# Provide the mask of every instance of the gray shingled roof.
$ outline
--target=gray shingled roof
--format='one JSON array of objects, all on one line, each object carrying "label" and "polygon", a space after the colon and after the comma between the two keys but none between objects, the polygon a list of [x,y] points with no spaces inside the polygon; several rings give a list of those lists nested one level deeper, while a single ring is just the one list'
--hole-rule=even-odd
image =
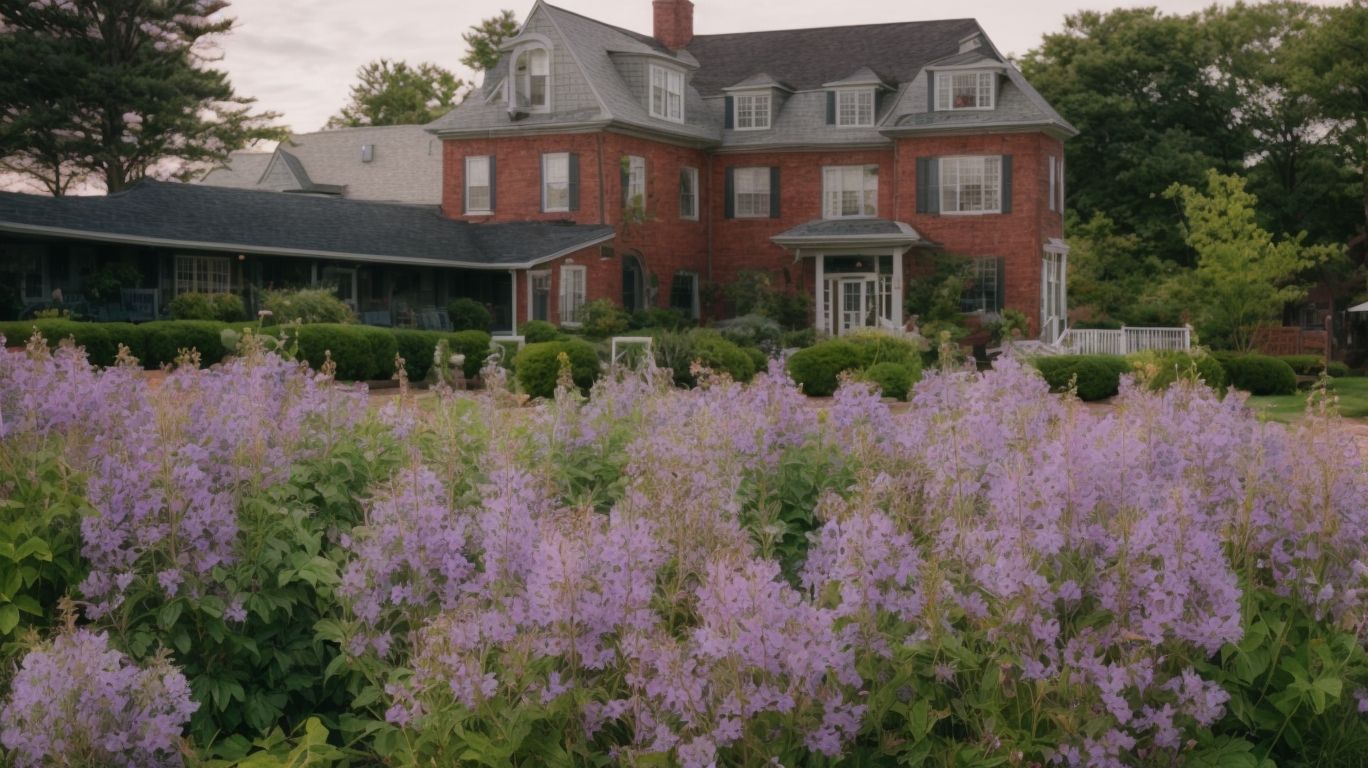
[{"label": "gray shingled roof", "polygon": [[550,222],[471,223],[446,219],[437,206],[401,205],[145,180],[124,192],[108,196],[57,198],[16,193],[0,193],[0,231],[174,247],[285,255],[312,255],[365,261],[487,268],[524,267],[610,239],[614,234],[612,227]]},{"label": "gray shingled roof", "polygon": [[241,188],[250,188],[256,186],[273,156],[273,152],[247,151],[233,151],[224,164],[209,171],[199,182],[215,186]]},{"label": "gray shingled roof", "polygon": [[891,219],[815,219],[796,226],[772,237],[773,242],[783,245],[799,245],[829,242],[836,243],[844,242],[848,243],[872,241],[910,244],[924,241],[915,229],[906,223],[892,220]]}]

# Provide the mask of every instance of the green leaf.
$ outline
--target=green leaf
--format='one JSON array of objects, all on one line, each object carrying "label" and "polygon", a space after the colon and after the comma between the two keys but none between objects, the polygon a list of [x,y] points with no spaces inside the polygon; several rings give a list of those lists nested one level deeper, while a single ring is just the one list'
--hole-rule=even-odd
[{"label": "green leaf", "polygon": [[168,630],[175,625],[182,613],[184,606],[184,602],[178,598],[164,604],[158,613],[158,623],[162,630]]},{"label": "green leaf", "polygon": [[13,604],[20,610],[31,615],[40,616],[44,614],[41,606],[35,598],[26,594],[17,595],[13,600]]},{"label": "green leaf", "polygon": [[7,635],[12,632],[19,622],[19,609],[13,604],[8,604],[4,605],[0,605],[0,635]]}]

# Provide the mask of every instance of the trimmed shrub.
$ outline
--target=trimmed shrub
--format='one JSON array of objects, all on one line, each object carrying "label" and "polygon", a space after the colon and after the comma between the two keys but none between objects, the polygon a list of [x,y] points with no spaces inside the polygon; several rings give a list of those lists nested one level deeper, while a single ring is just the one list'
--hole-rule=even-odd
[{"label": "trimmed shrub", "polygon": [[524,324],[520,330],[527,344],[543,343],[560,339],[561,335],[558,329],[547,321],[533,320]]},{"label": "trimmed shrub", "polygon": [[817,334],[814,328],[809,327],[803,329],[791,331],[787,331],[782,335],[780,344],[782,349],[800,349],[812,346],[817,342]]},{"label": "trimmed shrub", "polygon": [[781,346],[784,332],[779,323],[771,318],[756,314],[750,314],[717,322],[711,326],[725,338],[741,346],[751,346],[769,350],[778,350]]},{"label": "trimmed shrub", "polygon": [[741,348],[750,358],[754,369],[754,373],[758,374],[767,370],[769,365],[770,357],[764,350],[753,346],[746,346]]},{"label": "trimmed shrub", "polygon": [[355,317],[351,309],[330,288],[309,288],[289,290],[269,290],[262,293],[261,308],[273,314],[266,321],[272,324],[284,324],[299,320],[304,323],[355,323]]},{"label": "trimmed shrub", "polygon": [[224,322],[239,322],[246,319],[246,313],[241,297],[232,293],[220,293],[186,292],[178,295],[171,301],[168,308],[174,320],[214,320]]},{"label": "trimmed shrub", "polygon": [[1130,355],[1126,358],[1132,369],[1151,391],[1161,391],[1178,380],[1189,381],[1199,380],[1218,392],[1224,392],[1228,385],[1228,378],[1224,368],[1212,355],[1200,352],[1193,354],[1174,351],[1167,352],[1149,351]]},{"label": "trimmed shrub", "polygon": [[600,299],[588,303],[581,309],[581,329],[585,336],[593,338],[603,338],[624,333],[629,328],[629,314],[623,309],[608,299]]},{"label": "trimmed shrub", "polygon": [[905,366],[920,373],[922,345],[906,338],[876,331],[865,331],[842,337],[861,351],[861,368],[867,368],[880,363],[890,362]]},{"label": "trimmed shrub", "polygon": [[1217,358],[1226,371],[1231,386],[1258,395],[1283,395],[1296,393],[1296,374],[1290,365],[1282,359],[1263,355],[1222,355]]},{"label": "trimmed shrub", "polygon": [[859,347],[844,338],[825,341],[797,352],[789,357],[787,365],[790,375],[806,394],[813,396],[829,396],[836,391],[839,373],[850,370],[861,370],[864,366],[864,356]]},{"label": "trimmed shrub", "polygon": [[424,380],[432,368],[436,347],[440,341],[446,340],[451,354],[464,354],[463,375],[467,378],[473,378],[478,372],[490,350],[491,336],[483,331],[442,332],[407,329],[392,329],[398,352],[405,360],[405,367],[410,381]]},{"label": "trimmed shrub", "polygon": [[[142,325],[125,322],[109,322],[100,324],[109,336],[117,355],[117,347],[121,344],[128,347],[130,353],[140,361],[144,361],[147,353],[146,336]],[[109,364],[113,363],[112,356]]]},{"label": "trimmed shrub", "polygon": [[107,366],[113,363],[117,350],[117,343],[111,336],[104,324],[79,322],[66,319],[40,319],[36,320],[8,321],[0,324],[0,333],[6,337],[6,346],[15,347],[25,345],[36,327],[42,335],[50,348],[56,348],[65,338],[72,337],[77,345],[85,348],[89,361],[94,364]]},{"label": "trimmed shrub", "polygon": [[714,331],[699,329],[691,332],[693,340],[693,351],[690,362],[696,361],[718,373],[726,373],[734,380],[740,382],[749,382],[757,370],[752,357],[741,347]]},{"label": "trimmed shrub", "polygon": [[884,397],[891,397],[905,401],[910,390],[916,379],[913,372],[904,365],[890,362],[880,362],[863,371],[860,377],[877,385]]},{"label": "trimmed shrub", "polygon": [[360,381],[386,379],[394,375],[394,358],[399,349],[396,336],[391,330],[361,325],[321,323],[300,326],[296,332],[299,346],[299,357],[316,370],[321,369],[330,354],[336,366],[336,377],[340,380]]},{"label": "trimmed shrub", "polygon": [[1319,376],[1324,369],[1331,377],[1338,377],[1349,376],[1349,367],[1342,362],[1332,361],[1327,365],[1324,357],[1317,355],[1290,355],[1277,357],[1289,365],[1298,376]]},{"label": "trimmed shrub", "polygon": [[493,317],[489,310],[482,303],[470,298],[458,298],[450,301],[447,306],[447,310],[453,329],[457,331],[472,330],[487,331],[493,323]]},{"label": "trimmed shrub", "polygon": [[520,387],[530,396],[547,398],[554,397],[559,371],[558,357],[563,351],[569,357],[574,384],[585,392],[592,386],[600,371],[599,358],[593,346],[581,340],[567,340],[526,345],[514,359],[515,374]]},{"label": "trimmed shrub", "polygon": [[641,329],[656,328],[670,330],[676,330],[692,325],[692,320],[686,316],[683,311],[672,308],[653,307],[646,309],[638,310],[632,313],[629,319],[629,328],[634,329]]},{"label": "trimmed shrub", "polygon": [[187,320],[183,321],[154,321],[139,325],[144,337],[146,356],[142,358],[145,368],[154,369],[164,365],[174,363],[181,349],[194,349],[199,352],[202,365],[208,366],[222,361],[229,351],[224,345],[221,337],[222,331],[229,327],[228,323],[206,320]]},{"label": "trimmed shrub", "polygon": [[1339,378],[1351,376],[1352,374],[1351,370],[1346,363],[1338,361],[1331,361],[1326,372],[1332,377]]},{"label": "trimmed shrub", "polygon": [[1060,355],[1035,358],[1032,362],[1055,392],[1066,391],[1075,379],[1078,397],[1085,401],[1097,401],[1115,396],[1119,390],[1120,376],[1132,370],[1124,357],[1110,355]]}]

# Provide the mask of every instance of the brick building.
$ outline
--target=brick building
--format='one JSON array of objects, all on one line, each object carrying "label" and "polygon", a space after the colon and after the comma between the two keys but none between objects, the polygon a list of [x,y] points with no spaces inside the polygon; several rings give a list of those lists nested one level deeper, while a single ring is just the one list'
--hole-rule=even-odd
[{"label": "brick building", "polygon": [[1066,248],[1062,242],[1063,140],[1076,133],[999,53],[972,19],[694,36],[691,0],[654,0],[653,36],[617,28],[539,1],[479,90],[429,128],[443,141],[442,210],[450,218],[474,223],[555,220],[613,227],[617,237],[597,252],[572,254],[515,275],[516,317],[573,324],[583,303],[606,297],[628,307],[673,306],[695,314],[709,311],[702,287],[724,285],[745,270],[768,272],[775,283],[813,297],[815,326],[835,334],[867,326],[903,326],[903,295],[931,249],[972,259],[974,279],[962,302],[966,311],[1022,310],[1043,337],[1059,334],[1065,314]]}]

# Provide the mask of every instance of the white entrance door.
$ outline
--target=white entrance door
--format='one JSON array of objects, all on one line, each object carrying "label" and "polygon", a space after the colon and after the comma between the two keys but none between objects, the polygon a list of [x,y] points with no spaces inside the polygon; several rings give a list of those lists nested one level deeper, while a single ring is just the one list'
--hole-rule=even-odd
[{"label": "white entrance door", "polygon": [[873,327],[877,316],[876,305],[876,281],[873,275],[862,275],[835,279],[838,286],[839,306],[837,334],[844,335],[865,328]]},{"label": "white entrance door", "polygon": [[1058,253],[1046,253],[1043,259],[1042,270],[1041,319],[1041,340],[1050,343],[1054,343],[1065,330],[1067,313],[1066,296],[1066,256]]}]

